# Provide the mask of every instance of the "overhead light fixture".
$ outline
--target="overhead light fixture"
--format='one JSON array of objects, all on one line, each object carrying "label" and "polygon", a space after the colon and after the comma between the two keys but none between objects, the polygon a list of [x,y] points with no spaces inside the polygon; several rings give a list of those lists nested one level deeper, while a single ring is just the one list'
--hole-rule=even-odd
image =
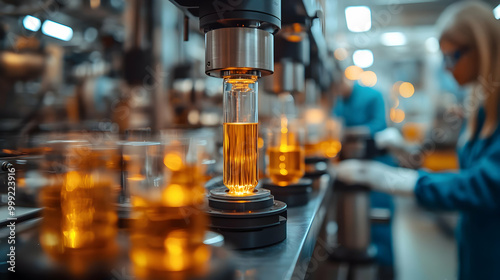
[{"label": "overhead light fixture", "polygon": [[358,50],[353,53],[353,61],[356,66],[363,68],[367,68],[373,65],[374,59],[373,54],[371,50]]},{"label": "overhead light fixture", "polygon": [[71,27],[49,20],[47,20],[43,23],[42,28],[42,33],[48,36],[50,36],[60,40],[67,41],[71,40],[73,36],[73,31]]},{"label": "overhead light fixture", "polygon": [[349,31],[354,32],[365,32],[371,30],[371,9],[367,6],[350,6],[345,9],[345,13],[347,25]]},{"label": "overhead light fixture", "polygon": [[25,29],[35,32],[39,30],[41,25],[41,23],[40,19],[30,15],[27,15],[23,20],[23,25]]},{"label": "overhead light fixture", "polygon": [[405,35],[401,32],[386,32],[388,33],[383,33],[381,36],[381,43],[386,46],[401,46],[406,44],[407,43],[407,39]]},{"label": "overhead light fixture", "polygon": [[493,10],[494,15],[496,19],[500,19],[500,4],[496,6]]}]

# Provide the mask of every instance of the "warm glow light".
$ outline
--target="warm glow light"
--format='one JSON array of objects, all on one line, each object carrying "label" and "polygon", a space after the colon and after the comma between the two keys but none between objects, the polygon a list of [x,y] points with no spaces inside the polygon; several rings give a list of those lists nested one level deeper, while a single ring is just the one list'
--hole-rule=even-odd
[{"label": "warm glow light", "polygon": [[187,186],[186,188],[178,184],[171,184],[165,188],[162,193],[162,200],[163,204],[169,206],[174,207],[178,207],[182,206],[189,205],[189,199],[190,199]]},{"label": "warm glow light", "polygon": [[405,98],[409,98],[409,97],[413,96],[415,89],[414,91],[414,87],[411,83],[407,82],[403,82],[399,87],[399,92],[401,96]]},{"label": "warm glow light", "polygon": [[348,56],[348,53],[346,49],[344,48],[337,48],[334,52],[334,56],[337,60],[341,61],[345,60]]},{"label": "warm glow light", "polygon": [[377,78],[376,74],[372,71],[366,71],[360,74],[360,81],[362,85],[367,87],[371,87],[375,86],[377,82]]},{"label": "warm glow light", "polygon": [[27,15],[23,20],[23,25],[25,29],[35,32],[39,30],[41,25],[41,23],[40,19],[37,18],[30,15]]},{"label": "warm glow light", "polygon": [[350,6],[345,9],[345,15],[346,19],[347,27],[351,32],[363,32],[371,30],[371,9],[367,6]]},{"label": "warm glow light", "polygon": [[70,192],[74,190],[79,187],[82,183],[81,177],[79,173],[76,171],[70,171],[66,174],[66,178],[65,185],[66,191]]},{"label": "warm glow light", "polygon": [[390,116],[391,120],[395,123],[401,123],[405,118],[405,114],[403,110],[395,108],[391,108],[390,112]]},{"label": "warm glow light", "polygon": [[211,252],[207,246],[203,245],[200,245],[194,252],[194,262],[197,263],[202,264],[206,262],[210,257]]},{"label": "warm glow light", "polygon": [[363,68],[367,68],[373,65],[374,59],[373,54],[371,50],[358,50],[353,53],[353,61],[356,66]]},{"label": "warm glow light", "polygon": [[304,113],[304,118],[307,124],[318,124],[323,123],[326,117],[325,111],[323,109],[319,108],[308,108]]},{"label": "warm glow light", "polygon": [[65,41],[70,41],[73,36],[73,29],[67,26],[50,20],[47,20],[43,23],[42,28],[42,33],[48,36],[49,36]]},{"label": "warm glow light", "polygon": [[187,248],[188,234],[181,230],[177,230],[171,232],[164,241],[164,245],[167,253],[164,257],[164,262],[166,266],[170,268],[171,271],[179,271],[185,269],[187,266],[187,259],[186,261],[187,253],[184,249]]},{"label": "warm glow light", "polygon": [[135,174],[137,175],[134,175],[130,177],[127,178],[128,180],[133,181],[141,181],[145,180],[145,176],[140,174]]},{"label": "warm glow light", "polygon": [[[229,195],[242,196],[251,195],[258,183],[257,154],[258,156],[258,132],[257,123],[224,123],[223,132],[224,130],[224,173],[224,184],[229,190]],[[245,139],[244,141],[238,139]]]},{"label": "warm glow light", "polygon": [[410,122],[403,124],[401,131],[403,136],[406,141],[414,143],[420,143],[424,140],[425,136],[425,133],[424,128],[421,124],[417,123]]},{"label": "warm glow light", "polygon": [[174,152],[169,152],[171,153],[167,153],[164,158],[164,163],[166,167],[173,171],[179,171],[183,166],[183,162],[181,157],[178,153]]},{"label": "warm glow light", "polygon": [[341,141],[336,140],[332,139],[334,140],[330,140],[322,141],[320,145],[321,149],[323,152],[324,156],[331,158],[335,157],[340,151],[342,146],[340,142]]},{"label": "warm glow light", "polygon": [[353,65],[346,68],[345,73],[346,78],[350,80],[358,80],[360,77],[361,73],[363,73],[363,69],[357,66]]},{"label": "warm glow light", "polygon": [[258,140],[258,147],[259,149],[263,148],[264,144],[264,139],[261,137],[259,137]]},{"label": "warm glow light", "polygon": [[101,4],[101,1],[99,0],[91,0],[90,3],[91,8],[94,9],[98,8]]},{"label": "warm glow light", "polygon": [[381,43],[386,46],[399,46],[404,45],[407,43],[407,39],[405,35],[401,32],[386,32],[381,35]]}]

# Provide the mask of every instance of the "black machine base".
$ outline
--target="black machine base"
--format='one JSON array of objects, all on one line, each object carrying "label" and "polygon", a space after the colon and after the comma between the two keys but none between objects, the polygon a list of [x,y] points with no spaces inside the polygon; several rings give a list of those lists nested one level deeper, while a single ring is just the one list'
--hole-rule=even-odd
[{"label": "black machine base", "polygon": [[270,179],[263,179],[262,182],[263,187],[271,191],[271,192],[275,198],[286,203],[288,207],[292,207],[301,206],[307,204],[310,198],[312,191],[313,180],[308,178],[302,178],[299,182],[286,186],[281,186],[273,184]]},{"label": "black machine base", "polygon": [[211,220],[210,229],[223,235],[226,243],[236,249],[250,249],[268,246],[283,241],[286,237],[286,221],[287,205],[280,201],[276,201],[267,189],[256,189],[255,194],[251,196],[244,196],[240,197],[227,195],[225,187],[210,190],[209,203],[209,207],[207,212]]},{"label": "black machine base", "polygon": [[322,176],[328,173],[328,167],[329,159],[322,157],[307,157],[305,160],[305,164],[306,168],[304,178],[308,178],[313,180],[313,189],[318,189],[319,187],[319,181],[318,179]]}]

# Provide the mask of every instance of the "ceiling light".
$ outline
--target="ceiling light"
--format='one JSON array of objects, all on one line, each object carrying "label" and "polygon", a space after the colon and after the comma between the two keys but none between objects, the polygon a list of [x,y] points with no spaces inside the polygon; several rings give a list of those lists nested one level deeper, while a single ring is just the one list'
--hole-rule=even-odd
[{"label": "ceiling light", "polygon": [[347,25],[348,29],[352,32],[363,32],[371,30],[371,11],[369,7],[365,6],[350,6],[345,9],[345,13]]},{"label": "ceiling light", "polygon": [[404,45],[407,43],[407,39],[405,35],[401,32],[386,32],[388,33],[383,33],[381,36],[381,43],[386,46],[399,46]]},{"label": "ceiling light", "polygon": [[23,25],[25,29],[35,32],[39,30],[41,25],[41,23],[40,19],[37,18],[30,15],[27,15],[23,20]]},{"label": "ceiling light", "polygon": [[374,59],[372,51],[368,50],[358,50],[353,53],[353,61],[356,66],[363,68],[367,68],[373,65]]},{"label": "ceiling light", "polygon": [[49,20],[47,20],[43,23],[42,28],[42,33],[48,36],[49,36],[65,41],[70,41],[73,36],[73,31],[71,27]]}]

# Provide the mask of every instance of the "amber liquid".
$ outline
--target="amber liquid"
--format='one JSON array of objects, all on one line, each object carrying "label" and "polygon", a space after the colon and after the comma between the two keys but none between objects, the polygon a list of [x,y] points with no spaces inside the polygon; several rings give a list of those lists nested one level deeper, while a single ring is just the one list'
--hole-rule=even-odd
[{"label": "amber liquid", "polygon": [[70,171],[56,184],[44,187],[40,194],[40,200],[43,207],[43,218],[40,233],[40,243],[46,254],[59,261],[65,262],[71,273],[78,275],[83,273],[88,269],[87,265],[99,258],[110,259],[116,252],[115,238],[117,217],[112,204],[115,200],[112,183],[100,181],[90,175],[74,171]]},{"label": "amber liquid", "polygon": [[308,157],[313,157],[318,156],[318,151],[319,143],[307,143],[304,145],[305,149],[305,156]]},{"label": "amber liquid", "polygon": [[331,158],[332,158],[336,157],[341,150],[341,142],[338,140],[333,139],[329,139],[329,140],[322,141],[320,144],[320,149],[324,157]]},{"label": "amber liquid", "polygon": [[223,169],[224,185],[229,188],[229,193],[235,195],[245,195],[251,193],[258,183],[258,123],[224,123],[223,127],[224,131],[224,142],[223,146],[224,152],[224,171]]},{"label": "amber liquid", "polygon": [[301,147],[293,146],[281,146],[279,147],[272,147],[268,149],[269,165],[268,170],[271,181],[276,184],[281,186],[285,186],[296,183],[303,177],[305,170],[304,151]]},{"label": "amber liquid", "polygon": [[134,220],[131,236],[132,246],[130,253],[134,266],[135,273],[142,278],[161,277],[154,273],[164,271],[182,271],[190,269],[203,269],[210,256],[210,250],[203,243],[207,223],[207,219],[202,210],[204,198],[204,192],[202,176],[198,175],[200,171],[184,165],[180,170],[173,172],[169,185],[164,188],[161,195],[145,198],[132,195],[132,200]]}]

